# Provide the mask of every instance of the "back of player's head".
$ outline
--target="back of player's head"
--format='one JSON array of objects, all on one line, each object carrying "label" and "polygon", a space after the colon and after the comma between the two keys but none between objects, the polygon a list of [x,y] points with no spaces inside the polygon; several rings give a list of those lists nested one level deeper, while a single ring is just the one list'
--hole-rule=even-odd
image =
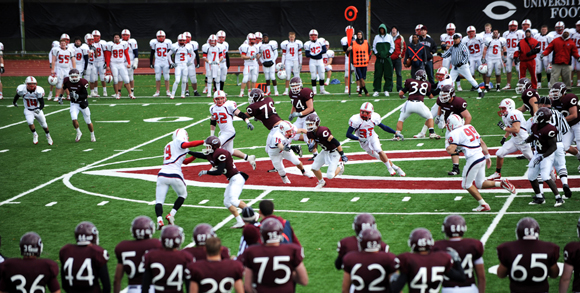
[{"label": "back of player's head", "polygon": [[221,241],[219,237],[214,237],[207,239],[205,243],[206,251],[208,256],[213,256],[220,255],[221,247]]},{"label": "back of player's head", "polygon": [[294,36],[297,34],[294,32],[289,32],[289,36]]},{"label": "back of player's head", "polygon": [[274,205],[273,201],[269,200],[262,200],[259,205],[259,209],[263,216],[269,216],[273,214],[274,209]]}]

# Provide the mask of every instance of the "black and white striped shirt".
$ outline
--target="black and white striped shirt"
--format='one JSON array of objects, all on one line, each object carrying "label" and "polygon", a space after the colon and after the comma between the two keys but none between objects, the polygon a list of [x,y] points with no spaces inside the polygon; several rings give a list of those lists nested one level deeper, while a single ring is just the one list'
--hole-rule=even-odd
[{"label": "black and white striped shirt", "polygon": [[562,139],[565,134],[567,134],[570,129],[570,127],[564,116],[558,111],[554,109],[549,109],[552,113],[551,120],[550,118],[550,123],[558,129],[557,140],[557,142],[562,142]]},{"label": "black and white striped shirt", "polygon": [[444,58],[451,56],[451,64],[454,66],[461,64],[463,65],[468,63],[469,52],[467,47],[464,43],[459,43],[459,45],[455,46],[456,45],[451,46],[448,50],[443,53],[441,57]]}]

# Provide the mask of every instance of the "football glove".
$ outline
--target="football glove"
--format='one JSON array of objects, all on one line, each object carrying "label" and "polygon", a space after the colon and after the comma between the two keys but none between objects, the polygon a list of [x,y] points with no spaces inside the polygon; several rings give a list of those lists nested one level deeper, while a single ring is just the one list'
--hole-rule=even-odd
[{"label": "football glove", "polygon": [[543,155],[539,155],[541,156],[537,156],[534,160],[533,162],[534,166],[533,164],[534,167],[538,165],[544,158]]},{"label": "football glove", "polygon": [[502,62],[505,63],[507,62],[507,58],[505,57],[506,56],[502,57]]},{"label": "football glove", "polygon": [[196,64],[196,68],[199,68],[199,64]]},{"label": "football glove", "polygon": [[0,66],[0,74],[4,74],[5,73],[5,69],[3,65],[1,68]]},{"label": "football glove", "polygon": [[369,139],[362,137],[360,137],[359,140],[359,142],[364,143]]},{"label": "football glove", "polygon": [[436,116],[435,118],[434,116],[434,124],[439,124],[440,120],[440,116]]},{"label": "football glove", "polygon": [[107,70],[107,64],[105,64],[107,63],[103,64],[103,69],[106,70]]},{"label": "football glove", "polygon": [[198,175],[200,177],[207,174],[208,171],[207,170],[203,170],[199,172]]},{"label": "football glove", "polygon": [[247,123],[247,128],[252,131],[254,128],[253,124],[249,121]]},{"label": "football glove", "polygon": [[503,146],[506,141],[506,137],[502,137],[501,141],[500,142],[501,145]]},{"label": "football glove", "polygon": [[501,128],[500,129],[504,130],[505,132],[506,127],[504,123],[502,122],[504,121],[501,121],[497,123],[497,126]]},{"label": "football glove", "polygon": [[481,62],[483,63],[481,64],[486,64],[486,59],[482,57]]},{"label": "football glove", "polygon": [[516,64],[520,62],[520,58],[518,57],[516,57],[513,59]]},{"label": "football glove", "polygon": [[310,143],[308,143],[308,148],[309,152],[313,152],[316,148],[316,143],[314,142]]},{"label": "football glove", "polygon": [[445,124],[445,122],[444,115],[442,114],[439,119],[439,123],[437,124],[440,129],[444,129],[445,127],[446,122]]},{"label": "football glove", "polygon": [[447,247],[447,252],[452,258],[455,264],[456,263],[461,263],[461,259],[457,251],[451,247]]},{"label": "football glove", "polygon": [[347,156],[345,155],[341,155],[341,159],[343,162],[347,162],[348,160]]},{"label": "football glove", "polygon": [[398,133],[397,135],[397,133],[393,136],[400,138],[402,142],[403,140],[404,142],[404,136],[402,134]]},{"label": "football glove", "polygon": [[171,63],[170,65],[169,63],[169,68],[172,69],[175,67],[175,63]]},{"label": "football glove", "polygon": [[283,147],[284,151],[290,151],[291,149],[290,145],[284,145],[284,149]]},{"label": "football glove", "polygon": [[299,117],[301,116],[300,112],[294,112],[289,115],[289,119],[287,120],[292,121],[295,117]]},{"label": "football glove", "polygon": [[58,103],[62,105],[63,103],[63,98],[61,95],[58,99]]},{"label": "football glove", "polygon": [[79,97],[78,93],[77,93],[74,91],[72,91],[70,95],[73,100],[74,98],[75,102]]},{"label": "football glove", "polygon": [[38,115],[39,114],[41,110],[40,109],[36,109],[35,108],[34,113]]},{"label": "football glove", "polygon": [[446,49],[447,45],[445,44],[441,44],[441,48],[444,52]]},{"label": "football glove", "polygon": [[13,102],[13,106],[15,107],[19,107],[18,106],[16,102]]},{"label": "football glove", "polygon": [[150,68],[153,69],[154,69],[154,65],[152,64],[150,64]]}]

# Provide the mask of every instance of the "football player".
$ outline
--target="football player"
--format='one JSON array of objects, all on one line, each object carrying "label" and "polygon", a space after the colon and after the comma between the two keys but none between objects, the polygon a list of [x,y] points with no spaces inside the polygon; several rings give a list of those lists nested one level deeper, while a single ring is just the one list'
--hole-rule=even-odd
[{"label": "football player", "polygon": [[563,21],[558,21],[555,25],[554,29],[556,29],[548,34],[553,38],[551,39],[555,39],[561,36],[566,29]]},{"label": "football player", "polygon": [[316,93],[316,81],[319,80],[320,92],[322,94],[329,94],[324,88],[324,73],[325,69],[323,61],[323,54],[325,54],[327,50],[326,44],[319,39],[317,30],[313,29],[309,32],[310,40],[304,44],[305,56],[310,59],[309,62],[309,67],[311,75],[312,89],[315,95]]},{"label": "football player", "polygon": [[[415,27],[415,32],[414,34],[420,36],[421,34],[421,29],[423,28],[423,24],[417,24]],[[412,38],[413,34],[411,34],[409,37],[409,43],[413,42],[412,41]]]},{"label": "football player", "polygon": [[[448,85],[453,86],[453,82],[450,77],[448,73],[448,69],[444,67],[440,67],[437,71],[435,76],[438,82],[432,87],[431,94],[434,96],[438,96],[440,93],[443,86]],[[438,114],[439,110],[439,106],[436,101],[431,109],[431,113],[433,117],[433,125],[437,124],[440,129],[444,129],[444,125],[439,124],[439,118],[440,118]],[[428,120],[426,120],[421,132],[413,136],[415,138],[425,138],[428,130]]]},{"label": "football player", "polygon": [[51,70],[51,75],[57,77],[56,92],[55,96],[60,99],[62,96],[63,91],[62,86],[64,77],[67,77],[72,65],[72,68],[76,68],[76,62],[73,62],[73,51],[69,50],[66,43],[65,39],[61,39],[58,50],[50,51],[53,53],[52,60],[53,58],[52,64],[55,64]]},{"label": "football player", "polygon": [[170,99],[173,99],[180,82],[181,80],[181,98],[185,98],[185,92],[188,79],[189,75],[189,69],[193,64],[193,59],[190,57],[194,54],[192,46],[186,46],[186,37],[181,33],[178,37],[178,43],[172,45],[169,55],[175,55],[175,69],[174,73],[175,75],[175,79],[170,97]]},{"label": "football player", "polygon": [[[374,216],[370,214],[366,213],[362,213],[355,216],[352,226],[355,232],[355,236],[346,237],[340,240],[337,247],[338,255],[335,261],[335,268],[340,271],[343,267],[343,260],[346,255],[351,252],[355,252],[359,251],[358,235],[360,235],[363,230],[370,229],[377,229],[377,225]],[[380,243],[380,252],[389,252],[389,246],[381,240]]]},{"label": "football player", "polygon": [[[577,146],[580,145],[580,107],[578,104],[578,97],[572,93],[567,93],[567,89],[564,83],[558,82],[553,84],[550,90],[549,96],[552,101],[552,107],[562,113],[565,117],[571,129],[563,138],[564,150],[569,153],[576,156],[576,157],[580,162],[580,152],[575,148],[571,146],[574,140],[575,140]],[[580,173],[580,164],[577,169]]]},{"label": "football player", "polygon": [[[285,159],[289,161],[297,167],[301,171],[303,175],[309,178],[313,178],[315,176],[311,171],[305,170],[303,165],[293,152],[292,153],[290,144],[298,129],[288,121],[282,121],[278,127],[279,131],[275,133],[269,141],[268,150],[268,155],[271,160],[274,167],[280,176],[284,184],[290,184],[291,182],[287,176],[282,160]],[[302,129],[303,133],[307,131]]]},{"label": "football player", "polygon": [[485,270],[483,257],[484,249],[482,242],[476,239],[466,238],[462,238],[467,229],[465,219],[460,215],[449,215],[444,220],[442,227],[442,231],[448,239],[436,241],[433,247],[433,251],[441,251],[445,252],[449,246],[457,252],[461,260],[461,264],[466,276],[465,282],[456,282],[449,280],[443,280],[443,292],[485,292],[486,284]]},{"label": "football player", "polygon": [[[53,62],[52,64],[53,59],[52,57],[54,53],[54,51],[58,50],[60,46],[60,42],[55,40],[55,41],[52,42],[51,48],[48,55],[49,63],[49,68],[52,69],[53,67]],[[53,95],[54,85],[52,84],[50,84],[50,89],[49,94],[47,98],[48,101],[52,100]],[[0,57],[3,65],[3,51],[1,55],[0,53]],[[2,52],[3,50],[3,44],[2,46]],[[0,69],[0,70],[4,70],[2,69]],[[0,85],[1,87],[1,82]]]},{"label": "football player", "polygon": [[[192,40],[191,32],[184,32],[183,34],[186,39],[186,47],[190,47],[193,53],[189,57],[192,62],[188,67],[188,77],[191,83],[193,91],[194,96],[201,96],[197,90],[197,85],[196,68],[198,68],[200,64],[200,59],[198,51],[199,47],[198,42]],[[186,83],[186,90],[185,95],[186,97],[190,95],[189,90],[189,85],[190,84]],[[220,39],[218,31],[218,43]],[[194,57],[196,61],[194,65],[193,61]]]},{"label": "football player", "polygon": [[[263,221],[260,228],[263,245],[255,245],[247,248],[243,255],[243,263],[245,267],[244,274],[245,283],[244,288],[246,292],[293,292],[297,283],[305,287],[308,283],[308,277],[306,269],[303,262],[304,255],[301,247],[295,244],[280,244],[283,233],[283,225],[278,219],[270,218]],[[284,275],[276,272],[283,271]]]},{"label": "football player", "polygon": [[212,84],[216,85],[215,91],[221,91],[221,85],[220,81],[221,75],[220,63],[224,58],[223,53],[223,49],[221,45],[217,43],[217,39],[216,35],[211,34],[208,39],[208,42],[202,46],[203,56],[203,60],[205,61],[205,65],[209,67],[209,71],[206,71],[207,75],[206,75],[208,84],[207,97],[212,97],[213,92],[212,89]]},{"label": "football player", "polygon": [[121,241],[115,248],[115,255],[117,259],[117,263],[115,273],[113,287],[113,293],[119,293],[121,290],[121,282],[124,274],[127,274],[128,280],[127,293],[140,293],[142,284],[143,274],[143,256],[149,251],[163,248],[161,242],[157,239],[152,237],[155,231],[154,223],[148,216],[138,216],[132,221],[131,228],[131,233],[134,239]]},{"label": "football player", "polygon": [[96,55],[94,43],[94,37],[90,34],[85,34],[84,39],[85,43],[82,45],[86,45],[88,49],[87,54],[88,52],[87,68],[85,69],[83,77],[89,81],[90,94],[88,95],[93,98],[94,92],[96,87],[93,85],[98,79],[97,71],[95,63],[96,63]]},{"label": "football player", "polygon": [[[537,89],[541,88],[542,71],[544,71],[546,74],[548,84],[548,88],[550,88],[551,70],[550,57],[542,58],[541,54],[536,54],[536,73],[538,84]],[[553,39],[548,33],[548,26],[544,24],[541,28],[540,32],[533,37],[540,43],[540,47],[541,53],[545,51],[549,44]],[[572,58],[572,62],[576,62],[578,61]]]},{"label": "football player", "polygon": [[[4,74],[5,72],[3,56],[4,47],[2,43],[0,41],[0,76],[1,78],[1,74]],[[0,78],[0,99],[1,101],[3,98],[2,87],[2,83]]]},{"label": "football player", "polygon": [[264,33],[263,38],[263,43],[259,46],[260,59],[260,63],[262,63],[264,73],[267,87],[267,91],[264,95],[270,95],[270,82],[272,81],[273,86],[275,91],[275,96],[279,96],[277,85],[275,65],[276,60],[278,56],[278,44],[275,40],[270,41],[268,35]]},{"label": "football player", "polygon": [[[446,148],[447,153],[451,155],[458,154],[460,151],[464,153],[466,161],[462,176],[462,188],[466,189],[478,202],[479,206],[471,211],[489,211],[490,207],[482,197],[478,189],[485,189],[497,187],[503,188],[514,195],[517,192],[514,186],[505,178],[500,181],[486,180],[485,175],[485,167],[491,167],[491,161],[489,152],[485,143],[475,128],[469,124],[464,124],[463,118],[456,114],[449,116],[446,122],[447,130],[446,139],[449,145]],[[475,180],[475,185],[472,184]]]},{"label": "football player", "polygon": [[404,121],[413,113],[417,114],[427,120],[426,124],[427,124],[429,131],[429,138],[440,139],[440,136],[434,132],[434,126],[433,117],[428,107],[423,102],[425,96],[433,98],[431,91],[431,85],[428,81],[426,72],[423,70],[419,70],[415,72],[415,79],[406,79],[403,90],[399,92],[400,99],[404,98],[404,94],[408,92],[408,97],[402,109],[401,107],[401,113],[397,123],[397,129],[393,140],[398,141],[403,139],[401,132],[403,128]]},{"label": "football player", "polygon": [[[208,254],[206,250],[207,248],[206,244],[209,239],[217,237],[211,225],[204,223],[195,226],[193,230],[193,234],[192,239],[196,246],[184,248],[183,250],[191,254],[196,262],[202,260],[208,259]],[[230,259],[230,251],[228,247],[222,246],[219,251],[218,255],[221,256],[221,259]]]},{"label": "football player", "polygon": [[110,279],[107,264],[109,257],[108,251],[99,246],[99,233],[96,227],[93,223],[84,221],[78,224],[74,230],[76,244],[67,244],[59,251],[59,259],[61,266],[61,284],[65,292],[110,292]]},{"label": "football player", "polygon": [[261,57],[260,53],[260,48],[256,44],[256,38],[254,33],[248,34],[246,39],[247,43],[242,44],[239,48],[239,52],[241,53],[241,57],[244,61],[243,82],[242,80],[241,91],[239,97],[244,97],[244,90],[247,84],[249,94],[253,87],[253,85],[257,80],[259,68],[256,59]]},{"label": "football player", "polygon": [[382,161],[388,169],[391,176],[398,174],[401,176],[406,176],[405,172],[399,167],[392,163],[382,149],[378,136],[374,130],[376,125],[385,131],[399,136],[394,130],[382,123],[380,114],[374,112],[373,104],[366,102],[361,105],[359,113],[352,116],[349,121],[349,127],[346,134],[346,137],[353,140],[358,140],[362,149],[366,151],[370,155],[375,158]]},{"label": "football player", "polygon": [[283,95],[288,95],[289,91],[289,86],[292,74],[296,77],[300,77],[300,73],[302,68],[302,54],[303,44],[301,40],[296,40],[296,36],[294,32],[290,32],[289,35],[288,40],[283,41],[281,44],[282,54],[282,58],[281,63],[283,64],[283,68],[281,70],[285,69],[287,78]]},{"label": "football player", "polygon": [[[138,47],[137,41],[133,38],[131,38],[131,34],[128,29],[124,29],[121,33],[122,40],[128,43],[129,47],[128,54],[131,66],[127,69],[130,82],[131,93],[134,94],[134,72],[138,67],[139,56]],[[129,64],[128,62],[125,64]]]},{"label": "football player", "polygon": [[165,82],[166,94],[167,96],[171,96],[171,92],[169,91],[170,69],[173,68],[173,64],[167,53],[171,50],[172,43],[170,39],[166,39],[166,35],[163,30],[159,30],[156,34],[156,39],[152,39],[150,42],[151,51],[150,54],[150,68],[155,68],[156,91],[153,97],[158,97],[160,92],[161,81],[161,77],[162,73]]},{"label": "football player", "polygon": [[483,52],[483,59],[485,59],[481,61],[486,61],[488,70],[486,76],[483,77],[487,81],[486,85],[486,89],[489,90],[491,89],[490,79],[492,72],[495,72],[496,80],[496,91],[499,92],[500,90],[501,78],[501,68],[504,66],[503,62],[504,54],[507,54],[506,44],[506,40],[499,36],[499,30],[494,30],[491,37],[485,41],[485,46]]},{"label": "football player", "polygon": [[45,287],[49,288],[50,292],[57,293],[61,292],[59,283],[57,278],[59,271],[58,264],[52,260],[39,258],[43,249],[43,244],[39,235],[34,232],[28,232],[21,237],[19,244],[20,248],[20,252],[23,258],[13,258],[7,259],[0,264],[2,266],[0,278],[0,292],[33,292],[38,291],[45,292]]},{"label": "football player", "polygon": [[[348,43],[348,39],[345,35],[345,37],[341,38],[341,44],[343,48],[343,52],[345,53],[345,74],[344,78],[345,82],[345,94],[349,94],[349,83],[353,83],[352,82],[348,80],[349,76],[349,72],[347,68],[350,66],[351,75],[352,76],[354,81],[354,65],[350,62],[349,55],[347,51],[349,46]],[[355,29],[350,26],[345,27],[345,32],[350,28]],[[356,36],[353,33],[353,37],[351,41],[351,42],[354,41]]]},{"label": "football player", "polygon": [[[575,25],[575,29],[570,29],[569,32],[570,34],[570,38],[573,40],[576,45],[578,51],[580,51],[580,20],[578,21],[577,21]],[[580,61],[577,59],[572,58],[572,74],[575,70],[576,74],[577,82],[577,87],[580,87]],[[571,75],[570,80],[571,84],[573,84],[572,76]]]},{"label": "football player", "polygon": [[[344,270],[342,288],[342,292],[362,292],[379,291],[388,292],[391,277],[399,268],[399,260],[394,253],[381,251],[381,233],[373,227],[362,231],[358,237],[358,242],[359,250],[348,254],[344,259]],[[377,272],[377,267],[381,268]],[[350,290],[354,287],[354,291]]]},{"label": "football player", "polygon": [[107,66],[107,71],[111,71],[114,79],[114,88],[117,93],[116,99],[121,99],[121,90],[124,82],[125,87],[127,91],[130,99],[136,99],[131,90],[128,71],[131,67],[131,61],[129,53],[130,48],[128,42],[122,41],[119,34],[115,34],[113,42],[108,44],[107,50],[105,53],[105,59]]},{"label": "football player", "polygon": [[14,107],[18,107],[17,100],[21,97],[23,98],[24,108],[24,114],[29,127],[33,135],[33,143],[38,144],[38,135],[35,129],[34,122],[35,118],[39,122],[40,126],[44,129],[46,136],[49,145],[53,145],[53,141],[50,135],[45,116],[43,112],[44,104],[44,88],[37,86],[37,80],[32,76],[28,76],[25,81],[25,84],[19,85],[16,90],[16,94],[13,101]]},{"label": "football player", "polygon": [[[580,285],[578,273],[577,273],[580,268],[580,263],[579,259],[580,255],[580,242],[576,241],[572,241],[567,244],[564,248],[564,265],[562,274],[560,279],[559,286],[559,292],[567,292],[569,287],[570,282],[574,273],[574,279],[572,287],[572,292],[580,292]],[[577,224],[576,230],[580,238],[580,218]]]},{"label": "football player", "polygon": [[503,37],[506,41],[507,52],[507,56],[504,70],[506,73],[507,82],[506,86],[501,89],[505,89],[503,90],[511,89],[512,71],[514,64],[518,73],[519,73],[519,63],[515,59],[514,54],[518,49],[518,44],[520,40],[524,39],[524,33],[517,31],[518,24],[519,23],[515,20],[510,21],[508,26],[509,30],[503,33]]},{"label": "football player", "polygon": [[545,199],[539,187],[538,175],[541,175],[541,179],[548,185],[554,194],[556,202],[554,206],[557,207],[561,206],[564,202],[558,191],[557,187],[551,176],[555,156],[554,154],[557,149],[557,135],[559,131],[550,122],[553,113],[546,107],[538,109],[534,116],[534,123],[531,128],[531,135],[525,140],[519,143],[521,144],[534,142],[535,150],[533,157],[530,161],[528,167],[528,178],[534,191],[535,195],[529,205],[541,204],[545,204]]},{"label": "football player", "polygon": [[238,252],[237,257],[243,254],[244,251],[250,246],[257,244],[261,244],[260,233],[260,222],[257,221],[259,216],[250,206],[245,207],[247,208],[242,209],[241,215],[246,225],[245,225],[243,229]]},{"label": "football player", "polygon": [[[467,36],[463,37],[462,41],[467,47],[469,51],[469,66],[472,77],[480,65],[486,64],[485,59],[483,56],[483,52],[485,41],[485,39],[479,35],[476,34],[476,30],[474,26],[469,26],[467,29]],[[477,88],[472,86],[471,91],[475,91]]]},{"label": "football player", "polygon": [[[461,34],[460,34],[455,32],[456,28],[455,24],[453,23],[449,23],[446,27],[446,33],[442,34],[440,37],[441,45],[441,49],[444,51],[448,50],[450,47],[454,45],[453,37],[456,33],[457,34],[461,37]],[[446,58],[443,58],[441,66],[445,68],[449,69],[451,65],[451,58],[450,56]],[[459,81],[456,82],[459,84]]]},{"label": "football player", "polygon": [[244,184],[249,177],[247,174],[238,171],[229,152],[221,147],[221,143],[218,137],[214,136],[209,136],[204,142],[205,149],[200,152],[189,152],[192,156],[208,160],[214,168],[210,170],[203,170],[199,172],[199,176],[207,175],[218,176],[223,175],[227,178],[229,182],[224,194],[224,204],[235,218],[237,222],[230,228],[242,228],[245,224],[238,212],[237,208],[243,209],[246,205],[245,201],[240,200],[239,197],[243,189]]},{"label": "football player", "polygon": [[[94,43],[95,61],[94,65],[96,69],[96,74],[100,77],[103,90],[103,97],[107,96],[105,77],[106,64],[105,63],[105,53],[104,53],[107,49],[107,42],[101,39],[101,33],[97,30],[95,30],[91,33],[94,39]],[[98,83],[96,77],[93,86],[94,91],[92,97],[99,97],[98,92]]]},{"label": "football player", "polygon": [[540,97],[538,91],[531,87],[531,83],[527,77],[519,79],[515,89],[516,94],[520,94],[523,102],[523,105],[516,109],[522,112],[528,111],[532,117],[528,119],[528,127],[531,127],[533,117],[537,111],[538,107],[537,103]]},{"label": "football player", "polygon": [[251,91],[248,98],[249,104],[246,110],[245,116],[249,117],[253,117],[258,120],[262,122],[265,127],[270,131],[267,138],[265,151],[268,152],[268,145],[270,145],[270,141],[275,133],[278,131],[278,126],[282,120],[278,115],[274,106],[274,103],[271,97],[264,97],[264,94],[262,90],[258,88],[251,89]]},{"label": "football player", "polygon": [[91,142],[95,142],[96,140],[94,132],[94,128],[90,116],[90,110],[88,107],[88,93],[87,89],[89,86],[89,82],[85,79],[80,77],[79,69],[71,69],[69,72],[69,76],[64,79],[63,84],[63,88],[71,98],[70,105],[70,110],[72,122],[76,132],[76,136],[75,140],[76,142],[80,141],[82,134],[79,127],[78,118],[79,111],[82,113],[91,135]]},{"label": "football player", "polygon": [[497,252],[500,263],[496,273],[499,278],[504,278],[509,276],[511,292],[549,292],[549,288],[548,277],[553,278],[557,278],[559,274],[559,268],[557,262],[559,258],[560,247],[553,243],[539,240],[540,228],[538,223],[534,218],[527,217],[519,220],[516,227],[516,232],[517,240],[501,244],[497,248]]},{"label": "football player", "polygon": [[[496,172],[487,178],[490,180],[501,179],[501,169],[503,165],[505,156],[515,152],[520,151],[529,162],[533,156],[530,144],[520,144],[521,140],[526,140],[528,136],[528,131],[524,124],[526,121],[521,111],[515,109],[515,102],[511,99],[507,98],[500,101],[498,114],[501,118],[503,120],[497,123],[498,127],[506,132],[499,143],[502,145],[496,153]],[[508,137],[512,138],[506,141]]]},{"label": "football player", "polygon": [[184,286],[189,273],[187,268],[194,261],[192,255],[179,249],[184,241],[184,233],[181,227],[174,225],[170,225],[162,229],[160,238],[162,245],[161,249],[152,250],[145,254],[143,258],[144,270],[141,292],[149,292],[151,286],[155,287],[155,292],[184,292]]},{"label": "football player", "polygon": [[273,218],[277,219],[282,225],[284,229],[282,242],[287,243],[292,243],[301,246],[301,244],[294,231],[291,225],[289,220],[284,219],[281,217],[274,215],[274,204],[272,200],[265,199],[260,201],[259,206],[259,217],[262,219],[261,222],[264,222],[266,219]]},{"label": "football player", "polygon": [[75,37],[74,42],[74,56],[76,64],[76,67],[79,71],[81,76],[85,75],[86,70],[87,72],[88,62],[88,58],[89,58],[88,54],[89,48],[86,44],[82,44],[80,37]]},{"label": "football player", "polygon": [[307,133],[306,131],[307,136],[312,142],[308,144],[309,151],[311,151],[320,144],[323,150],[316,156],[312,165],[311,168],[319,182],[315,188],[316,189],[321,189],[326,185],[326,181],[323,178],[320,168],[324,165],[328,165],[328,167],[326,175],[328,179],[332,179],[337,176],[342,175],[344,171],[344,165],[348,160],[342,149],[340,142],[333,136],[329,128],[320,125],[320,119],[316,113],[311,113],[306,118],[305,122]]},{"label": "football player", "polygon": [[[335,56],[334,50],[330,50],[329,41],[325,39],[325,44],[327,48],[327,52],[326,53],[322,55],[323,62],[325,69],[326,75],[326,79],[324,83],[325,86],[328,86],[330,84],[330,80],[332,73],[332,63]],[[324,77],[321,78],[324,79]]]},{"label": "football player", "polygon": [[492,26],[490,23],[486,23],[484,26],[484,31],[478,34],[483,38],[484,42],[488,42],[492,37],[493,33]]},{"label": "football player", "polygon": [[225,88],[225,83],[227,76],[227,72],[230,66],[229,52],[229,43],[225,41],[226,35],[226,34],[223,30],[219,30],[216,35],[218,38],[218,44],[221,45],[223,51],[223,55],[224,57],[220,63],[220,82],[221,84],[220,89],[224,90]]},{"label": "football player", "polygon": [[[315,113],[313,102],[314,92],[309,88],[304,88],[300,77],[296,76],[291,79],[290,86],[291,91],[289,96],[291,100],[292,106],[291,112],[288,119],[290,122],[296,117],[296,122],[292,124],[298,129],[305,129],[305,118],[311,113]],[[296,133],[292,140],[308,141],[302,133]],[[295,145],[297,146],[291,146],[292,150],[299,156],[302,157],[302,153],[301,146]],[[317,154],[316,147],[313,151],[314,158]]]},{"label": "football player", "polygon": [[415,293],[424,291],[429,288],[433,292],[439,292],[445,277],[453,281],[460,282],[464,282],[466,279],[458,253],[454,249],[449,247],[446,252],[438,251],[431,251],[434,241],[429,230],[422,228],[416,228],[411,233],[409,237],[408,244],[412,251],[403,253],[397,256],[400,262],[399,273],[392,276],[395,280],[391,282],[390,288],[390,292],[401,292],[405,285],[408,284],[409,292]]},{"label": "football player", "polygon": [[521,29],[517,32],[526,33],[524,32],[528,29],[530,29],[532,33],[532,36],[538,34],[538,30],[533,28],[531,28],[532,24],[530,19],[524,19],[521,25]]},{"label": "football player", "polygon": [[191,275],[191,279],[189,293],[208,292],[217,292],[218,289],[222,291],[230,291],[233,289],[237,292],[244,292],[243,277],[244,268],[241,262],[220,256],[220,251],[222,251],[221,240],[216,236],[206,240],[205,250],[207,253],[207,260],[203,260],[197,259],[187,267]]}]

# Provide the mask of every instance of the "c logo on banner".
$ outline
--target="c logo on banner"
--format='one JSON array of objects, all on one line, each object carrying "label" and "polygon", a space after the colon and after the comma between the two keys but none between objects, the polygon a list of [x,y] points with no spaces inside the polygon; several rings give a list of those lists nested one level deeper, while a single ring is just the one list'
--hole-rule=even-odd
[{"label": "c logo on banner", "polygon": [[356,20],[357,15],[358,11],[356,7],[354,6],[349,6],[345,11],[345,19],[348,21],[352,22]]},{"label": "c logo on banner", "polygon": [[[518,8],[509,2],[505,1],[494,1],[486,6],[486,7],[483,11],[486,15],[492,19],[497,20],[504,20],[508,18],[513,15],[516,11],[517,9]],[[505,13],[501,14],[497,14],[492,11],[492,10],[497,7],[504,7],[508,9],[509,10]]]}]

